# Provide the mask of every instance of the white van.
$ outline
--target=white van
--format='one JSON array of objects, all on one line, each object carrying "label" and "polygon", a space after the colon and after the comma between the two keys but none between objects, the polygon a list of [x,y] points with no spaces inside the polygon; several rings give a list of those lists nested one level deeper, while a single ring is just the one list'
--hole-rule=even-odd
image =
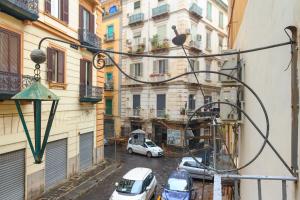
[{"label": "white van", "polygon": [[148,157],[156,157],[163,156],[164,153],[162,148],[156,145],[155,143],[148,139],[145,139],[145,142],[142,144],[133,144],[132,139],[133,138],[129,138],[127,146],[127,150],[130,154],[132,153],[136,153],[140,154],[145,155]]}]

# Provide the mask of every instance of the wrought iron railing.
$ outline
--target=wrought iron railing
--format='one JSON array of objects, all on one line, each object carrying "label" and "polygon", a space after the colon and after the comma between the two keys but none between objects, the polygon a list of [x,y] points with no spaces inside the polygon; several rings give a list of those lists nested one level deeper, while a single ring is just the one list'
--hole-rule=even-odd
[{"label": "wrought iron railing", "polygon": [[169,13],[170,8],[169,4],[165,4],[163,5],[162,5],[152,9],[152,17],[154,18],[159,16],[164,15],[168,13]]},{"label": "wrought iron railing", "polygon": [[129,53],[143,53],[145,51],[146,45],[146,40],[144,37],[142,40],[137,43],[134,44],[130,43],[127,44],[128,52]]},{"label": "wrought iron railing", "polygon": [[191,14],[199,18],[202,18],[202,8],[200,7],[195,3],[193,3],[190,8],[189,10]]},{"label": "wrought iron railing", "polygon": [[101,44],[101,39],[94,33],[93,33],[86,29],[79,29],[79,38],[81,43],[85,45],[91,45],[91,46],[100,48]]},{"label": "wrought iron railing", "polygon": [[103,90],[101,87],[95,86],[91,86],[83,84],[80,84],[79,91],[80,89],[80,101],[83,102],[94,102],[101,101]]},{"label": "wrought iron railing", "polygon": [[170,46],[169,41],[169,39],[159,40],[155,38],[157,37],[153,37],[151,41],[151,51],[154,52],[164,50],[168,50]]},{"label": "wrought iron railing", "polygon": [[137,13],[139,14],[134,14],[130,16],[129,17],[129,23],[127,24],[132,25],[138,23],[143,22],[144,18],[144,13]]},{"label": "wrought iron railing", "polygon": [[115,38],[115,34],[113,33],[111,34],[105,34],[104,37],[104,41],[107,42],[113,41]]},{"label": "wrought iron railing", "polygon": [[201,41],[197,40],[191,40],[189,43],[190,48],[197,49],[197,50],[201,50]]},{"label": "wrought iron railing", "polygon": [[21,19],[25,19],[36,20],[38,17],[39,10],[38,7],[38,0],[1,0],[0,3],[1,10],[10,14],[16,17]]},{"label": "wrought iron railing", "polygon": [[104,85],[104,89],[107,90],[113,90],[114,86],[113,88],[113,81],[107,81]]},{"label": "wrought iron railing", "polygon": [[140,116],[140,109],[133,109],[132,115],[135,116]]}]

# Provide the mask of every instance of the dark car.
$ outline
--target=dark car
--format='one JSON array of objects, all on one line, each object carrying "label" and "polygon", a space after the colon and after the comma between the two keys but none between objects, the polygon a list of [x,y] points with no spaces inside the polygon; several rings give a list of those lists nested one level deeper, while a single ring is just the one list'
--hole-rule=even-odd
[{"label": "dark car", "polygon": [[191,177],[187,171],[185,170],[176,170],[171,173],[166,184],[163,189],[162,195],[161,196],[161,200],[191,200],[193,195],[193,182]]}]

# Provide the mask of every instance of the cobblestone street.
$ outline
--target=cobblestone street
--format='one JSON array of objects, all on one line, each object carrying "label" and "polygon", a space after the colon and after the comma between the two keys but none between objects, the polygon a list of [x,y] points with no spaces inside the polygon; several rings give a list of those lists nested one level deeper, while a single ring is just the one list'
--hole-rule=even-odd
[{"label": "cobblestone street", "polygon": [[[170,172],[176,168],[181,158],[170,158],[166,157],[156,158],[148,158],[144,156],[135,154],[131,155],[125,152],[125,148],[117,148],[117,159],[121,161],[122,167],[117,171],[113,174],[109,176],[100,184],[88,193],[80,197],[79,200],[108,200],[115,188],[114,183],[120,180],[121,177],[128,171],[133,168],[138,167],[146,167],[151,168],[154,172],[158,181],[159,187],[157,188],[161,188],[161,185],[165,183],[167,179]],[[201,200],[202,182],[195,180],[194,183],[194,187],[197,193],[197,199]],[[114,159],[114,150],[113,146],[106,146],[105,149],[105,154],[106,158]],[[205,195],[203,199],[212,199],[208,197],[212,194],[212,183],[207,183],[205,187]],[[157,193],[160,193],[159,189]]]}]

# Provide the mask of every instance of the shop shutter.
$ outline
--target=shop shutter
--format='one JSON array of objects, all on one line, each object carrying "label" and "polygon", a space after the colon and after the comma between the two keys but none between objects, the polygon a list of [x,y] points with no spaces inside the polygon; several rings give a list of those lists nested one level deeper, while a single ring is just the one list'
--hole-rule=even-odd
[{"label": "shop shutter", "polygon": [[0,155],[0,199],[3,200],[23,200],[25,197],[25,150],[20,150],[12,152],[3,154]]},{"label": "shop shutter", "polygon": [[81,134],[80,137],[80,170],[85,170],[90,168],[91,166],[92,168],[93,160],[93,132],[88,132],[90,133]]},{"label": "shop shutter", "polygon": [[48,143],[46,148],[45,165],[45,187],[47,190],[55,186],[60,183],[65,179],[67,178],[67,139],[64,139],[60,140]]}]

